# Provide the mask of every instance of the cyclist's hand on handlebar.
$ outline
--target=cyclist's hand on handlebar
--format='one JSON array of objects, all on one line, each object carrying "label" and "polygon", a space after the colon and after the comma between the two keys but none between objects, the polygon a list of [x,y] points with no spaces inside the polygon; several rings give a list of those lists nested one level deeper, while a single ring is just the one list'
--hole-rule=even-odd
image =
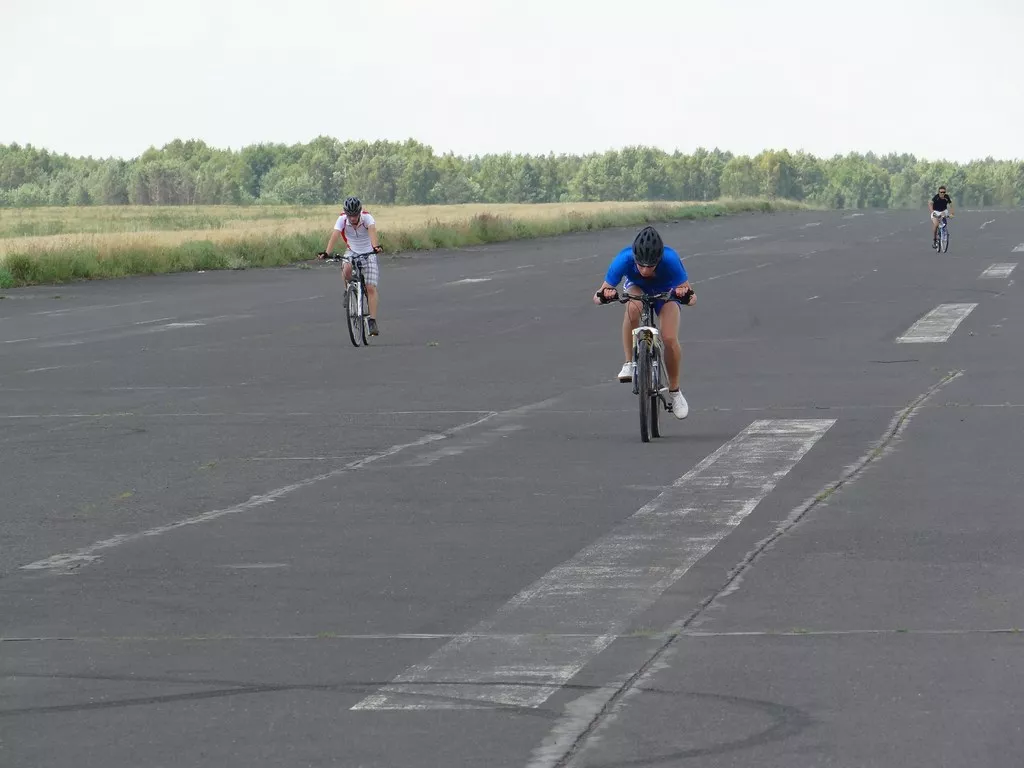
[{"label": "cyclist's hand on handlebar", "polygon": [[614,301],[618,298],[618,291],[614,288],[602,288],[597,291],[594,296],[594,304],[605,304]]},{"label": "cyclist's hand on handlebar", "polygon": [[379,245],[373,247],[373,252],[379,254],[383,252],[383,247]]},{"label": "cyclist's hand on handlebar", "polygon": [[685,292],[680,292],[680,288],[678,286],[674,291],[675,296],[684,304],[692,306],[696,300],[695,293],[692,288],[687,288]]}]

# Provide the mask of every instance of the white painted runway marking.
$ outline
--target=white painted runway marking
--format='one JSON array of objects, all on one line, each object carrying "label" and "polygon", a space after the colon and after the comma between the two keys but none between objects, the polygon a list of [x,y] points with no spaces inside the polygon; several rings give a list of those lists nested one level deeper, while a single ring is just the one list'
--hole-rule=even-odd
[{"label": "white painted runway marking", "polygon": [[758,235],[753,236],[745,236],[733,238],[729,241],[747,241],[757,239],[762,236]]},{"label": "white painted runway marking", "polygon": [[991,220],[984,222],[980,227],[982,230],[988,226],[990,224],[995,222],[995,220]]},{"label": "white painted runway marking", "polygon": [[814,222],[803,225],[803,229],[820,226],[822,222]]},{"label": "white painted runway marking", "polygon": [[152,303],[153,300],[141,300],[132,302],[103,305],[93,305],[82,307],[43,311],[31,313],[37,316],[48,316],[59,315],[103,309],[117,308]]},{"label": "white painted runway marking", "polygon": [[[148,418],[177,418],[194,419],[254,417],[262,419],[308,417],[320,419],[344,416],[374,416],[372,417],[403,415],[483,415],[492,413],[487,411],[439,410],[423,410],[421,411],[394,411],[374,412],[350,411],[314,412],[250,412],[246,411],[234,412],[207,412],[203,411],[167,413],[123,412],[87,413],[13,414],[0,414],[0,419],[60,419],[129,417]],[[212,387],[131,387],[129,388],[108,388],[96,390],[102,392],[127,390],[208,389]],[[35,390],[10,390],[5,388],[5,391],[37,391]],[[235,385],[223,385],[229,388]]]},{"label": "white painted runway marking", "polygon": [[896,339],[896,343],[939,343],[947,341],[963,320],[977,307],[977,303],[951,303],[940,305],[929,312],[910,327],[906,333]]},{"label": "white painted runway marking", "polygon": [[249,563],[247,564],[234,564],[218,566],[221,568],[237,570],[254,570],[273,569],[286,568],[291,567],[285,563]]},{"label": "white painted runway marking", "polygon": [[100,541],[71,553],[62,553],[22,566],[21,570],[42,570],[65,571],[86,565],[100,559],[100,553],[124,544],[159,535],[187,526],[204,523],[228,515],[236,514],[271,503],[295,491],[348,472],[358,470],[373,462],[389,457],[404,450],[425,445],[437,441],[447,439],[453,434],[480,424],[499,414],[495,413],[455,427],[445,433],[427,435],[409,443],[395,445],[381,452],[350,463],[336,469],[276,489],[264,494],[252,496],[246,501],[231,507],[211,511],[139,532],[119,535]]},{"label": "white painted runway marking", "polygon": [[615,529],[526,588],[473,630],[448,642],[421,664],[414,665],[377,692],[354,705],[353,710],[467,709],[497,706],[538,707],[626,630],[632,618],[650,605],[737,526],[835,423],[833,419],[755,421]]},{"label": "white painted runway marking", "polygon": [[1021,244],[1014,248],[1012,252],[1024,252],[1024,243]]},{"label": "white painted runway marking", "polygon": [[979,279],[988,278],[1008,278],[1017,265],[1013,263],[998,263],[992,265],[982,272]]},{"label": "white painted runway marking", "polygon": [[252,461],[329,461],[346,460],[351,459],[352,454],[341,456],[285,456],[263,457],[251,457],[245,460]]},{"label": "white painted runway marking", "polygon": [[491,280],[493,278],[487,277],[483,278],[467,278],[447,283],[449,285],[453,285],[466,284],[486,282]]}]

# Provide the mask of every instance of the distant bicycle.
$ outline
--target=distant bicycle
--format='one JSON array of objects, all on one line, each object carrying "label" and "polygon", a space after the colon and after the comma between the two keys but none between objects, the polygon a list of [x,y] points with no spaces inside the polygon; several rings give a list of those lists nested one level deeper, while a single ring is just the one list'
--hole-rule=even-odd
[{"label": "distant bicycle", "polygon": [[661,437],[659,418],[661,406],[668,412],[672,407],[667,397],[668,388],[661,385],[664,368],[664,343],[655,321],[654,304],[659,301],[676,301],[684,305],[673,291],[654,294],[643,294],[636,296],[629,294],[618,295],[607,303],[618,302],[624,304],[630,301],[637,301],[642,303],[639,326],[633,332],[633,392],[639,399],[641,441],[649,442],[651,437]]},{"label": "distant bicycle", "polygon": [[932,215],[939,218],[940,222],[933,240],[933,249],[937,252],[948,253],[949,243],[948,216],[945,211],[941,212],[935,211]]},{"label": "distant bicycle", "polygon": [[352,271],[345,297],[345,304],[350,338],[354,346],[359,347],[360,343],[365,346],[369,344],[369,308],[367,299],[366,284],[363,269],[364,259],[372,254],[372,252],[367,254],[353,253],[352,264]]},{"label": "distant bicycle", "polygon": [[[344,299],[350,338],[354,346],[368,345],[370,336],[368,324],[369,314],[369,309],[364,271],[365,258],[374,253],[352,253],[352,273],[346,290]],[[318,259],[331,262],[346,261],[346,257],[324,251],[317,254]]]}]

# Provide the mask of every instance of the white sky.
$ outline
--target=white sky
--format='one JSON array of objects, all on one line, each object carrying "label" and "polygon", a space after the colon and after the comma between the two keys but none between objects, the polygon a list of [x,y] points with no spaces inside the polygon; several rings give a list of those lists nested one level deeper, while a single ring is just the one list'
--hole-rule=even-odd
[{"label": "white sky", "polygon": [[898,0],[840,3],[826,0],[234,0],[0,0],[0,143],[20,142],[76,155],[131,157],[176,138],[199,138],[214,146],[236,148],[261,141],[304,142],[322,133],[344,139],[418,139],[440,152],[585,153],[641,143],[691,153],[698,145],[754,154],[765,148],[805,149],[823,156],[850,151],[909,151],[927,159],[1024,158],[1023,0],[971,0],[956,4]]}]

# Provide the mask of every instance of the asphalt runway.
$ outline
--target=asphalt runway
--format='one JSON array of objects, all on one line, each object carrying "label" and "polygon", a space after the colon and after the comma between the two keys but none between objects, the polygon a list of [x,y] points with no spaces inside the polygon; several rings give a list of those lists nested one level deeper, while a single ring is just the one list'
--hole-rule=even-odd
[{"label": "asphalt runway", "polygon": [[658,226],[686,261],[698,303],[682,309],[683,389],[691,409],[683,422],[662,414],[664,438],[642,444],[636,397],[614,378],[621,364],[621,306],[589,302],[613,254],[633,240],[632,228],[383,259],[379,336],[358,350],[347,340],[338,266],[175,275],[4,291],[0,320],[0,765],[14,766],[351,766],[360,768],[458,766],[1010,766],[1024,756],[1024,480],[1017,441],[1024,432],[1024,310],[1016,266],[1024,255],[1024,210],[961,211],[952,221],[949,253],[929,250],[927,213],[887,211],[757,214]]}]

